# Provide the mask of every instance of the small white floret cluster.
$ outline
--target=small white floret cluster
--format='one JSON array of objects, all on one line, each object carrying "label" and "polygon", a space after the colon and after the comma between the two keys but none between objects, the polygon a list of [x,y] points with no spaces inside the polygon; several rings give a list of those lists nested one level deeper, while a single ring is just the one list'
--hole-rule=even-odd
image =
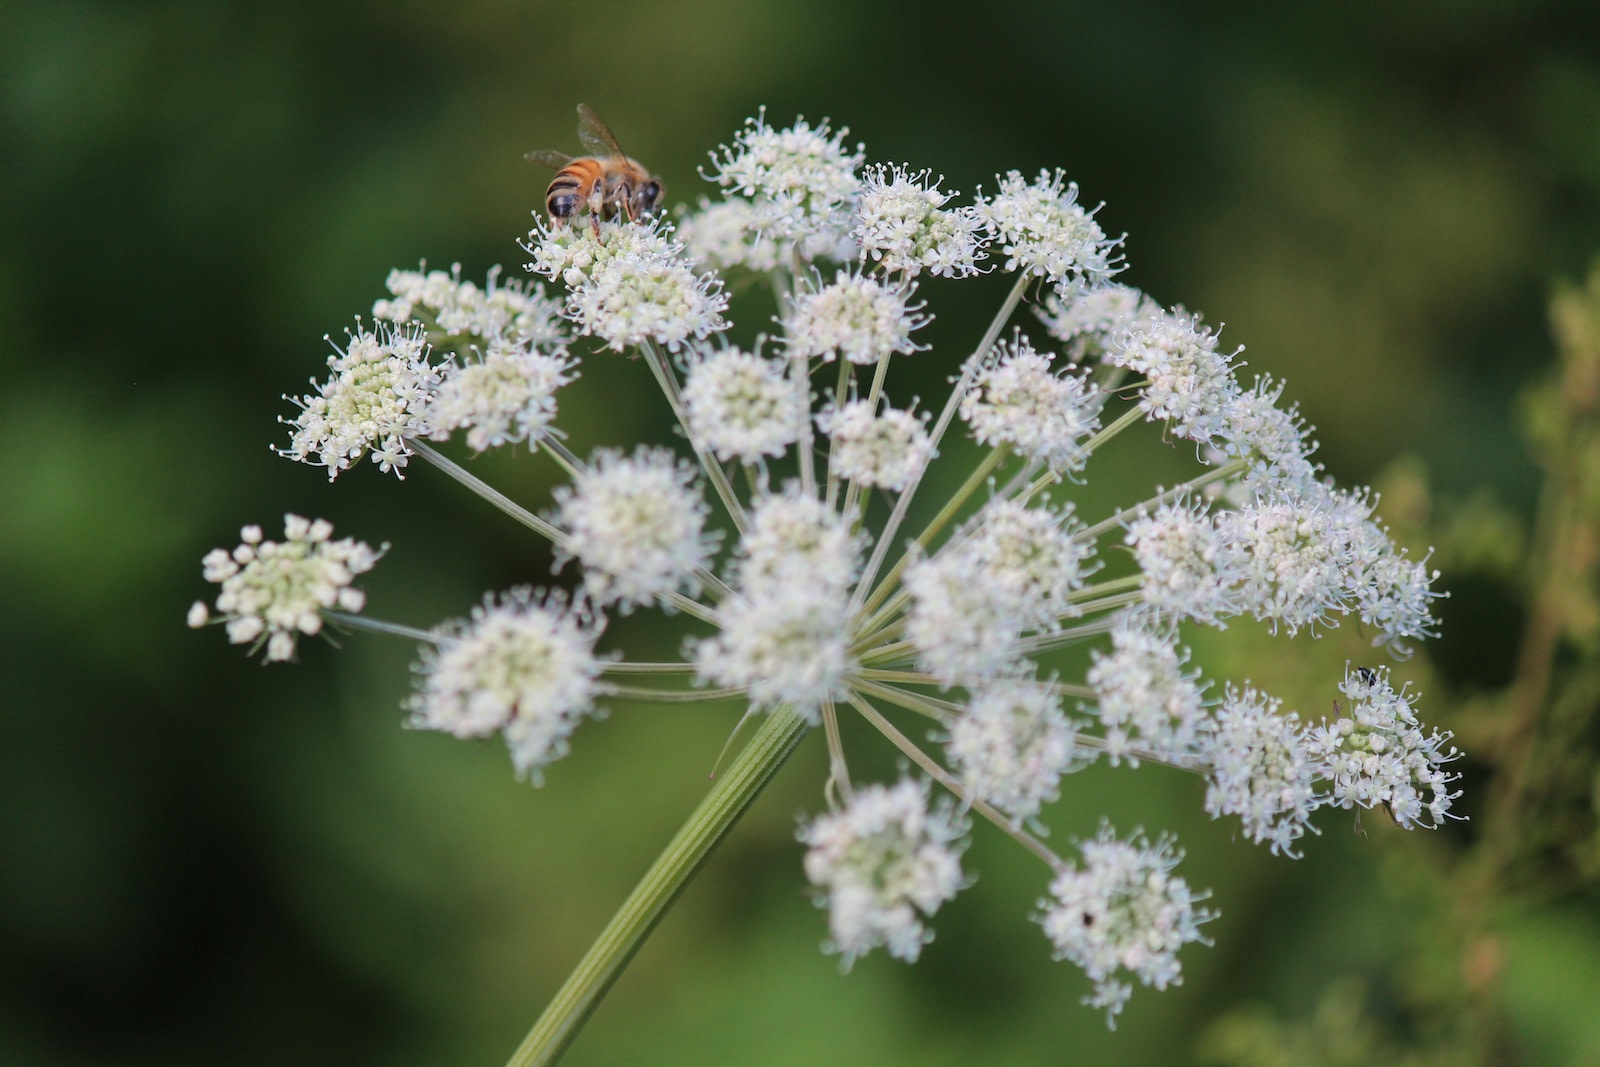
[{"label": "small white floret cluster", "polygon": [[[230,643],[263,648],[267,662],[291,660],[300,634],[313,635],[322,632],[325,611],[359,612],[365,604],[365,594],[351,585],[356,576],[371,570],[384,551],[350,538],[333,540],[331,523],[288,514],[284,520],[284,541],[266,540],[259,525],[242,527],[239,545],[231,550],[215,548],[202,559],[203,578],[221,586],[214,606],[219,621],[224,622]],[[212,620],[212,609],[197,600],[188,611],[189,626],[197,628]]]},{"label": "small white floret cluster", "polygon": [[1038,353],[1027,338],[1019,335],[1009,342],[1000,342],[975,376],[970,390],[961,401],[960,413],[976,440],[991,447],[1008,446],[1022,456],[1041,461],[1057,472],[1076,472],[1082,468],[1091,453],[1090,437],[1099,427],[1099,414],[1105,398],[1081,373],[1058,373],[1049,356]]},{"label": "small white floret cluster", "polygon": [[1389,682],[1387,669],[1358,668],[1349,671],[1340,688],[1350,702],[1344,714],[1312,731],[1308,746],[1312,757],[1323,768],[1330,783],[1329,803],[1345,808],[1383,806],[1401,827],[1438,826],[1450,815],[1452,803],[1460,794],[1449,787],[1458,776],[1442,768],[1460,755],[1449,744],[1451,733],[1424,729],[1403,689],[1397,693]]},{"label": "small white floret cluster", "polygon": [[699,572],[711,561],[719,537],[704,528],[708,509],[698,487],[694,468],[664,449],[640,448],[631,457],[609,448],[596,453],[593,463],[577,474],[571,486],[556,487],[553,523],[566,532],[556,545],[559,559],[575,558],[582,563],[584,588],[597,604],[616,603],[623,612],[654,602],[671,608],[673,593],[695,594],[700,588]]},{"label": "small white floret cluster", "polygon": [[400,475],[411,454],[410,441],[433,432],[427,411],[439,387],[443,368],[429,362],[429,351],[421,325],[400,327],[380,322],[374,330],[358,324],[343,347],[326,360],[332,376],[313,393],[290,399],[301,411],[295,418],[280,420],[294,427],[289,446],[276,450],[285,457],[327,468],[329,481],[368,455],[384,471]]},{"label": "small white floret cluster", "polygon": [[804,863],[807,877],[818,890],[819,902],[829,910],[831,950],[839,953],[846,966],[874,947],[883,946],[894,957],[913,962],[932,935],[923,922],[965,884],[959,863],[967,823],[946,804],[930,806],[927,786],[908,779],[891,786],[871,785],[858,790],[846,808],[818,817],[802,829],[800,837],[807,847]]},{"label": "small white floret cluster", "polygon": [[813,722],[819,721],[824,707],[844,692],[843,681],[858,664],[850,649],[850,588],[857,571],[859,543],[838,514],[792,485],[787,491],[766,496],[751,511],[748,530],[729,568],[734,593],[723,602],[720,631],[709,637],[689,640],[686,648],[702,681],[745,691],[753,708],[791,707]]},{"label": "small white floret cluster", "polygon": [[418,687],[410,702],[413,726],[447,732],[462,739],[503,734],[518,773],[540,782],[542,767],[566,753],[570,734],[585,716],[597,713],[593,698],[605,689],[598,679],[603,665],[593,652],[604,621],[581,604],[572,606],[561,594],[539,594],[520,586],[499,597],[488,595],[467,623],[451,622],[437,628],[433,645],[425,645],[417,667]]},{"label": "small white floret cluster", "polygon": [[1104,825],[1095,839],[1080,843],[1083,865],[1064,868],[1051,883],[1049,897],[1041,901],[1039,919],[1059,958],[1068,959],[1082,967],[1095,986],[1085,1003],[1105,1010],[1109,1024],[1131,996],[1132,986],[1122,976],[1135,977],[1143,984],[1160,990],[1182,981],[1177,951],[1188,942],[1205,941],[1197,927],[1216,916],[1208,909],[1195,906],[1208,895],[1193,893],[1184,880],[1171,873],[1183,856],[1166,836],[1152,844],[1138,831],[1127,841],[1118,840],[1110,827]]}]

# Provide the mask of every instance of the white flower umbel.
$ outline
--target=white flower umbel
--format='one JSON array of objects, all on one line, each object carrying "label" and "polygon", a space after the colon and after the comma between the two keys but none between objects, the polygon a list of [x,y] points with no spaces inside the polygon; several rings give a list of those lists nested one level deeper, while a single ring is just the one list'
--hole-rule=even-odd
[{"label": "white flower umbel", "polygon": [[1059,959],[1067,959],[1081,967],[1095,985],[1083,1003],[1106,1010],[1109,1025],[1123,1008],[1133,989],[1123,975],[1160,990],[1181,982],[1181,967],[1176,954],[1185,943],[1204,941],[1198,926],[1216,916],[1210,910],[1195,906],[1208,895],[1192,893],[1185,881],[1171,873],[1184,856],[1169,837],[1159,837],[1153,846],[1138,830],[1127,842],[1118,840],[1112,827],[1103,824],[1095,840],[1079,842],[1083,866],[1065,866],[1051,883],[1049,898],[1040,901],[1039,919]]},{"label": "white flower umbel", "polygon": [[1275,627],[1282,625],[1292,635],[1302,627],[1332,626],[1348,611],[1355,564],[1347,534],[1334,510],[1316,502],[1263,500],[1218,514],[1216,521],[1220,538],[1230,547],[1231,559],[1236,562],[1240,596],[1246,611]]},{"label": "white flower umbel", "polygon": [[1060,698],[1051,686],[1028,680],[1004,681],[975,690],[967,707],[952,723],[945,749],[953,767],[972,797],[987,801],[1018,823],[1034,819],[1043,805],[1058,797],[1060,777],[1086,760],[1076,745],[1076,728],[1062,711]]},{"label": "white flower umbel", "polygon": [[1144,322],[1125,336],[1107,356],[1108,362],[1145,376],[1138,406],[1149,419],[1164,421],[1175,435],[1206,444],[1225,427],[1225,419],[1240,390],[1232,375],[1232,362],[1237,353],[1223,354],[1217,350],[1217,336],[1199,323],[1198,317],[1171,313]]},{"label": "white flower umbel", "polygon": [[287,398],[302,410],[294,419],[279,418],[293,429],[290,446],[275,450],[286,458],[327,468],[330,481],[368,454],[383,472],[400,473],[412,453],[411,440],[429,434],[428,408],[440,383],[441,368],[429,363],[429,351],[420,326],[398,327],[382,322],[372,331],[358,323],[345,346],[327,359],[331,377],[317,387],[317,393]]},{"label": "white flower umbel", "polygon": [[836,214],[821,228],[789,238],[778,236],[769,228],[769,221],[780,211],[767,202],[734,194],[716,202],[701,196],[697,209],[680,213],[678,231],[690,257],[700,266],[726,272],[752,272],[784,277],[788,271],[826,261],[837,264],[859,260],[861,249],[845,228],[849,218]]},{"label": "white flower umbel", "polygon": [[845,679],[856,664],[848,642],[849,610],[848,593],[799,582],[787,585],[759,585],[743,591],[720,606],[722,630],[715,636],[691,644],[689,652],[701,681],[747,691],[751,708],[767,711],[786,704],[814,724],[820,721],[822,705],[845,692]]},{"label": "white flower umbel", "polygon": [[655,220],[601,223],[599,234],[584,226],[539,227],[531,233],[526,247],[534,257],[527,269],[568,285],[567,311],[579,327],[580,335],[595,337],[618,353],[649,341],[675,352],[692,339],[703,339],[727,327],[722,315],[728,300],[715,274],[695,274],[681,244],[670,238],[670,224]]},{"label": "white flower umbel", "polygon": [[1026,670],[1020,638],[1030,619],[1015,612],[1012,594],[998,583],[987,580],[983,561],[955,545],[934,556],[918,560],[906,569],[904,582],[911,604],[905,626],[906,636],[917,652],[919,666],[944,687],[969,686]]},{"label": "white flower umbel", "polygon": [[500,282],[501,267],[491,268],[484,289],[460,277],[460,264],[454,264],[450,272],[393,270],[385,281],[392,298],[374,302],[373,317],[403,325],[414,320],[430,321],[441,335],[483,339],[505,338],[527,348],[556,353],[563,351],[567,342],[567,330],[560,316],[561,304],[541,291],[524,286],[518,281]]},{"label": "white flower umbel", "polygon": [[[384,551],[350,538],[332,540],[332,525],[323,519],[309,520],[289,513],[284,520],[284,542],[265,540],[260,526],[245,526],[240,533],[241,543],[231,551],[218,547],[201,560],[205,580],[221,585],[214,608],[226,629],[230,643],[251,645],[251,652],[264,647],[266,662],[291,660],[299,636],[321,633],[326,611],[357,612],[365,605],[365,594],[351,585],[355,577],[371,569]],[[191,607],[187,621],[192,628],[204,625],[212,614],[201,601]]]},{"label": "white flower umbel", "polygon": [[1437,622],[1432,613],[1432,603],[1444,594],[1432,590],[1432,583],[1440,577],[1438,570],[1429,570],[1425,561],[1408,560],[1405,550],[1398,548],[1376,525],[1369,522],[1364,525],[1365,540],[1374,547],[1375,556],[1365,563],[1355,584],[1356,611],[1363,623],[1377,629],[1372,642],[1404,657],[1411,651],[1412,642],[1437,635]]},{"label": "white flower umbel", "polygon": [[679,220],[678,233],[691,259],[702,267],[723,271],[743,269],[758,272],[772,271],[788,263],[785,253],[791,250],[792,245],[762,233],[765,215],[749,200],[738,196],[714,202],[702,196],[696,210],[683,212]]},{"label": "white flower umbel", "polygon": [[564,596],[518,587],[501,597],[488,596],[466,622],[447,623],[435,631],[435,645],[424,647],[416,668],[417,690],[409,701],[412,726],[451,733],[457,737],[482,737],[502,733],[518,774],[540,784],[543,766],[567,754],[569,736],[585,715],[595,714],[594,697],[603,688],[597,680],[603,666],[592,650],[605,621],[580,605],[574,608]]},{"label": "white flower umbel", "polygon": [[1042,170],[1031,184],[1015,169],[1000,178],[995,196],[977,200],[977,216],[985,222],[1006,258],[1004,270],[1042,277],[1059,291],[1080,280],[1095,283],[1104,281],[1120,268],[1120,260],[1112,255],[1121,238],[1108,239],[1093,217],[1094,211],[1085,211],[1077,201],[1078,186],[1065,180],[1063,172]]},{"label": "white flower umbel", "polygon": [[653,602],[669,603],[669,595],[681,591],[694,595],[701,585],[697,573],[711,560],[718,538],[704,528],[708,508],[697,486],[694,469],[663,449],[640,449],[630,458],[611,448],[599,451],[588,468],[577,473],[573,486],[556,489],[554,523],[566,533],[557,547],[561,556],[575,558],[583,564],[584,589],[599,604],[616,603],[622,611]]},{"label": "white flower umbel", "polygon": [[1323,802],[1314,785],[1317,768],[1304,731],[1295,713],[1279,714],[1281,702],[1247,684],[1241,689],[1230,684],[1201,737],[1200,760],[1208,768],[1205,809],[1214,818],[1238,814],[1251,841],[1269,844],[1273,853],[1298,856],[1294,843],[1306,832],[1311,814]]},{"label": "white flower umbel", "polygon": [[691,433],[724,462],[734,458],[750,464],[782,455],[801,437],[805,413],[794,401],[794,385],[787,379],[783,363],[732,347],[711,351],[691,358],[683,393]]},{"label": "white flower umbel", "polygon": [[575,360],[534,350],[528,344],[495,337],[485,350],[478,350],[446,370],[431,409],[431,436],[437,440],[446,438],[453,430],[466,429],[467,445],[476,452],[518,441],[535,445],[554,430],[557,391],[575,378]]},{"label": "white flower umbel", "polygon": [[1243,599],[1238,589],[1243,563],[1239,549],[1216,529],[1204,503],[1169,502],[1129,520],[1124,541],[1133,551],[1141,576],[1140,593],[1145,604],[1166,620],[1177,622],[1185,618],[1220,627],[1226,619],[1243,611]]},{"label": "white flower umbel", "polygon": [[998,343],[961,402],[960,412],[976,440],[988,446],[1009,445],[1019,454],[1045,463],[1058,472],[1068,473],[1080,470],[1089,456],[1088,437],[1099,428],[1099,414],[1105,398],[1081,375],[1055,373],[1051,357],[1037,352],[1027,338],[1019,333],[1008,342]]},{"label": "white flower umbel", "polygon": [[1277,406],[1285,385],[1262,375],[1250,389],[1234,393],[1227,402],[1211,442],[1225,457],[1244,460],[1248,465],[1240,484],[1248,498],[1269,495],[1297,497],[1318,493],[1318,468],[1309,458],[1317,446],[1294,406],[1284,409]]},{"label": "white flower umbel", "polygon": [[858,545],[840,516],[792,487],[757,503],[733,568],[738,593],[721,605],[721,632],[714,637],[689,641],[688,651],[701,682],[747,689],[752,707],[768,709],[787,703],[812,722],[819,721],[824,703],[843,694],[845,678],[858,665],[850,650],[850,584],[856,573]]},{"label": "white flower umbel", "polygon": [[[670,228],[643,222],[637,223],[602,222],[597,233],[589,226],[554,225],[539,220],[520,246],[533,258],[524,265],[528,271],[550,281],[562,283],[570,292],[591,284],[596,277],[636,262],[672,258],[682,251],[672,239]],[[569,302],[566,308],[569,319],[574,316]]]},{"label": "white flower umbel", "polygon": [[962,551],[977,564],[987,582],[1007,592],[1013,611],[1031,628],[1046,630],[1057,628],[1062,620],[1082,614],[1073,598],[1096,568],[1094,540],[1083,535],[1085,526],[1074,516],[1070,501],[1057,509],[1047,505],[1029,506],[1014,500],[991,501],[979,515]]},{"label": "white flower umbel", "polygon": [[839,476],[862,484],[899,491],[921,472],[931,457],[932,446],[922,420],[909,411],[888,409],[875,413],[871,401],[857,400],[821,414],[816,419],[819,428],[830,440],[829,462]]},{"label": "white flower umbel", "polygon": [[[358,325],[316,394],[300,398],[288,455],[339,472],[369,453],[388,471],[416,454],[540,537],[560,566],[576,562],[575,593],[490,596],[468,621],[428,631],[346,613],[361,605],[348,580],[377,555],[303,520],[270,552],[256,530],[239,549],[205,558],[231,638],[283,659],[326,620],[423,644],[413,722],[460,736],[503,736],[519,773],[535,781],[603,695],[642,715],[653,705],[738,705],[756,720],[747,744],[720,769],[709,796],[622,907],[514,1062],[550,1061],[694,870],[812,726],[827,746],[826,813],[805,829],[807,874],[828,908],[832,948],[848,962],[878,946],[911,960],[930,936],[930,915],[964,883],[957,860],[969,812],[1035,855],[1055,879],[1041,918],[1057,952],[1089,971],[1093,1003],[1116,1014],[1135,980],[1160,987],[1178,978],[1177,952],[1207,915],[1171,870],[1177,854],[1167,839],[1119,841],[1107,829],[1071,864],[1047,845],[1047,813],[1115,801],[1066,777],[1100,756],[1131,772],[1155,761],[1205,782],[1205,808],[1281,854],[1293,854],[1320,805],[1385,806],[1402,826],[1433,825],[1454,814],[1446,735],[1425,732],[1381,668],[1345,676],[1348,710],[1311,733],[1252,686],[1212,689],[1178,634],[1235,624],[1315,635],[1352,617],[1393,654],[1434,632],[1432,572],[1392,543],[1370,491],[1338,489],[1311,460],[1315,433],[1272,378],[1239,384],[1235,360],[1195,315],[1109,281],[1121,258],[1061,172],[1001,176],[996,192],[962,208],[925,172],[874,164],[825,125],[772,129],[760,115],[713,159],[720,198],[679,216],[695,259],[661,219],[536,226],[525,240],[529,285],[472,284],[457,272],[395,271],[372,330]],[[579,360],[635,358],[652,374],[675,429],[648,443],[630,437],[659,420],[593,417],[583,433],[606,440],[586,461],[569,450],[555,416],[557,390],[633,388],[627,375],[577,376]],[[930,317],[913,288],[960,289],[982,265],[1012,278],[983,331],[935,353],[916,339]],[[547,502],[524,507],[445,454],[519,444],[542,468],[519,485],[558,483]],[[1192,471],[1166,487],[1128,482],[1136,463],[1096,460],[1106,442],[1136,432],[1176,447]],[[661,612],[682,653],[663,662],[606,648],[605,614]],[[917,781],[872,783],[850,751],[869,730],[918,771]],[[922,386],[953,384],[928,405],[901,379],[914,351]],[[739,319],[754,351],[709,339]],[[1043,326],[1012,321],[1029,297],[1044,302]],[[972,441],[947,441],[959,416]]]},{"label": "white flower umbel", "polygon": [[922,305],[909,305],[910,287],[886,285],[867,277],[853,275],[840,271],[834,283],[798,296],[787,324],[790,350],[797,357],[817,357],[830,362],[839,356],[857,365],[872,365],[891,354],[907,354],[919,349],[910,334],[929,320],[919,313]]},{"label": "white flower umbel", "polygon": [[597,336],[610,348],[618,352],[651,340],[675,352],[691,339],[702,339],[726,327],[720,315],[726,304],[725,298],[682,262],[674,259],[649,259],[626,264],[613,264],[609,270],[597,273],[591,284],[572,293],[572,308],[585,333]]},{"label": "white flower umbel", "polygon": [[1340,689],[1350,703],[1345,714],[1312,730],[1310,748],[1331,786],[1328,802],[1343,808],[1383,806],[1402,828],[1435,828],[1452,815],[1450,808],[1461,792],[1448,788],[1460,775],[1444,771],[1444,765],[1460,757],[1455,747],[1446,748],[1452,735],[1434,730],[1425,733],[1403,689],[1395,692],[1388,679],[1388,668],[1349,668]]},{"label": "white flower umbel", "polygon": [[1151,298],[1136,288],[1114,282],[1092,285],[1079,282],[1047,294],[1037,313],[1052,337],[1063,343],[1074,362],[1101,357],[1112,350],[1124,335],[1158,319],[1163,310]]},{"label": "white flower umbel", "polygon": [[760,498],[752,507],[750,525],[733,565],[741,588],[787,585],[801,580],[837,591],[847,591],[857,572],[860,544],[845,518],[808,494],[791,482],[783,490]]},{"label": "white flower umbel", "polygon": [[856,211],[852,236],[860,243],[862,254],[888,273],[912,277],[924,270],[937,276],[966,277],[979,272],[978,262],[986,258],[984,224],[973,207],[944,210],[954,195],[938,190],[940,179],[932,179],[930,171],[909,172],[908,168],[876,165],[866,168],[863,190]]},{"label": "white flower umbel", "polygon": [[1439,572],[1427,570],[1425,562],[1412,561],[1388,536],[1386,530],[1372,517],[1377,503],[1367,490],[1336,490],[1320,484],[1299,498],[1302,507],[1313,508],[1325,514],[1334,535],[1329,539],[1339,546],[1343,602],[1365,623],[1377,628],[1373,645],[1387,647],[1403,656],[1409,652],[1410,642],[1433,636],[1437,630],[1431,604],[1442,595],[1430,589]]},{"label": "white flower umbel", "polygon": [[829,910],[830,939],[825,948],[840,955],[846,968],[871,949],[882,946],[894,957],[913,962],[933,934],[923,923],[965,885],[959,863],[968,824],[945,803],[931,806],[927,785],[904,779],[894,786],[871,785],[857,791],[843,809],[820,816],[800,830],[800,839],[807,847],[804,863],[807,878],[818,888],[817,903]]},{"label": "white flower umbel", "polygon": [[1113,766],[1124,760],[1138,767],[1140,752],[1151,758],[1181,761],[1192,751],[1204,714],[1203,688],[1199,683],[1199,672],[1183,669],[1189,653],[1179,648],[1175,635],[1143,625],[1136,616],[1125,617],[1111,633],[1112,650],[1107,654],[1095,649],[1086,679],[1099,698],[1095,709],[1104,732],[1103,748]]},{"label": "white flower umbel", "polygon": [[745,196],[757,214],[757,226],[764,236],[794,242],[837,231],[848,232],[852,210],[862,187],[857,173],[865,157],[860,146],[852,153],[843,144],[848,128],[831,131],[826,120],[814,128],[801,118],[788,128],[776,130],[767,124],[764,109],[718,154],[712,153],[713,170],[708,177],[727,190]]}]

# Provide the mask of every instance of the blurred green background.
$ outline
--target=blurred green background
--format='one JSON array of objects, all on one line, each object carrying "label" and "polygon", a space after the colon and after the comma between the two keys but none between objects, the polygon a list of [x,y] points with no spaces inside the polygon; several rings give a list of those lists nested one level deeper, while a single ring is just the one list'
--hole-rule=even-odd
[{"label": "blurred green background", "polygon": [[[1287,378],[1340,481],[1428,485],[1432,497],[1389,496],[1385,518],[1424,537],[1439,508],[1482,506],[1512,529],[1533,511],[1539,475],[1515,433],[1514,395],[1552,362],[1544,305],[1556,278],[1580,278],[1600,248],[1600,8],[1589,1],[1299,5],[1033,2],[602,3],[9,3],[0,4],[0,450],[0,985],[0,1062],[11,1064],[499,1063],[699,794],[738,708],[615,708],[535,790],[513,781],[503,749],[400,730],[411,650],[368,636],[303,644],[298,666],[265,668],[183,623],[205,551],[287,511],[332,518],[339,532],[394,547],[366,584],[372,614],[424,626],[465,611],[488,589],[551,580],[544,548],[427,468],[399,483],[367,465],[337,482],[271,455],[288,403],[394,266],[510,267],[549,177],[520,158],[534,146],[575,151],[574,104],[590,102],[681,203],[708,191],[695,169],[763,103],[774,121],[831,116],[876,159],[931,167],[964,194],[1009,168],[1064,167],[1127,245],[1128,281],[1222,323],[1254,369]],[[818,949],[826,923],[806,897],[794,816],[821,806],[822,744],[812,737],[668,917],[575,1044],[569,1063],[1180,1063],[1208,1055],[1257,1064],[1320,1027],[1367,1050],[1457,1048],[1414,991],[1491,974],[1496,1031],[1474,1054],[1498,1062],[1600,1062],[1600,924],[1593,881],[1569,865],[1546,887],[1542,867],[1492,902],[1498,936],[1476,948],[1437,931],[1439,875],[1480,823],[1410,836],[1328,812],[1303,861],[1276,860],[1203,818],[1194,781],[1154,769],[1073,778],[1051,819],[1061,837],[1091,831],[1099,816],[1181,835],[1190,884],[1215,888],[1214,947],[1186,949],[1181,988],[1137,992],[1115,1035],[1077,1001],[1087,986],[1026,920],[1045,874],[1010,843],[981,830],[969,857],[980,881],[936,919],[937,939],[914,968],[870,957],[846,977]],[[1523,617],[1516,582],[1445,574],[1444,639],[1396,673],[1424,684],[1423,715],[1458,731],[1457,710],[1511,680]],[[638,366],[592,357],[560,420],[577,446],[672,438]],[[1256,678],[1316,717],[1358,636],[1338,633],[1311,650],[1251,659],[1238,648],[1199,649],[1209,674]],[[938,365],[924,370],[929,397],[998,301],[1005,284],[927,284]],[[476,469],[532,507],[549,499],[546,466],[497,455]],[[679,637],[642,613],[610,631],[635,658],[674,654]],[[1227,1050],[1222,1017],[1259,1035],[1260,1054]],[[1160,458],[1122,463],[1143,487],[1165,475]],[[1468,760],[1462,809],[1473,814],[1485,774]]]}]

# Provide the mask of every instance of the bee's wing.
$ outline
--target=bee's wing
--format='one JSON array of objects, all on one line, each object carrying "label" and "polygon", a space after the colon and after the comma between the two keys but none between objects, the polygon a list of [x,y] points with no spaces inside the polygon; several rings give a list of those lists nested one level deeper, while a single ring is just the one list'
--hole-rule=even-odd
[{"label": "bee's wing", "polygon": [[534,150],[525,154],[525,159],[554,170],[560,170],[564,168],[571,162],[573,158],[562,153],[549,150]]},{"label": "bee's wing", "polygon": [[579,117],[579,139],[587,151],[598,157],[617,157],[626,158],[610,129],[587,104],[579,104],[577,109]]}]

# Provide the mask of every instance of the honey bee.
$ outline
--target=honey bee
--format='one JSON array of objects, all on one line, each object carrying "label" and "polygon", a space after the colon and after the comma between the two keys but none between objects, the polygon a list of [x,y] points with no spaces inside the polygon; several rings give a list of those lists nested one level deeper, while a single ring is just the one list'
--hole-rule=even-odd
[{"label": "honey bee", "polygon": [[601,216],[614,217],[620,212],[631,221],[643,215],[653,214],[664,196],[664,183],[636,161],[623,153],[611,131],[589,106],[578,104],[579,140],[591,156],[575,158],[549,150],[527,152],[526,159],[558,171],[547,190],[546,207],[553,221],[561,225],[587,206],[592,226],[598,237]]}]

